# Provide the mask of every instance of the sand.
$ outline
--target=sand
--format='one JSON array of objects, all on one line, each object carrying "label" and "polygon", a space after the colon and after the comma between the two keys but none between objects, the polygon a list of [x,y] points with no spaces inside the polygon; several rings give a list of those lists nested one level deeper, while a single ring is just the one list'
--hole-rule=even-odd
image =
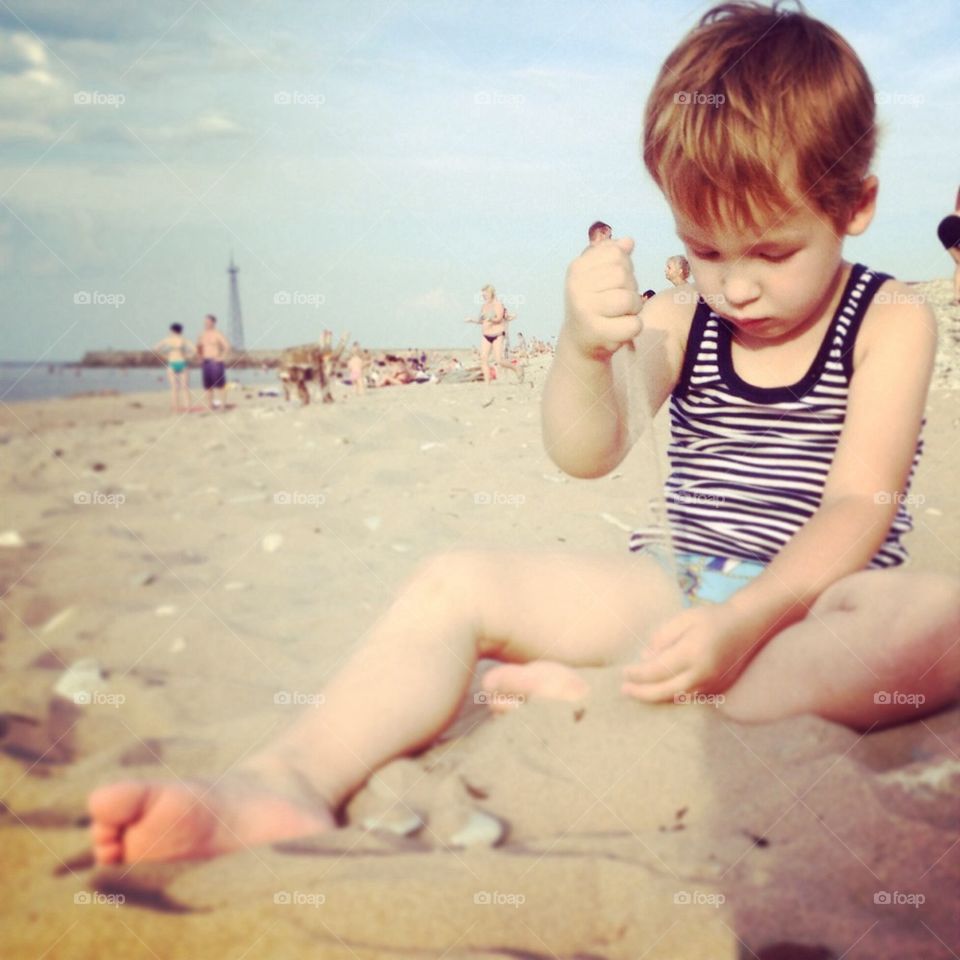
[{"label": "sand", "polygon": [[[2,517],[0,521],[3,639],[0,838],[5,957],[125,957],[516,958],[951,957],[960,944],[959,710],[866,736],[809,716],[758,728],[732,724],[709,706],[646,706],[615,696],[611,671],[594,671],[597,693],[586,708],[542,702],[496,718],[472,703],[443,741],[416,758],[395,761],[350,803],[343,831],[203,862],[94,871],[89,863],[84,801],[90,788],[119,777],[215,776],[272,736],[341,662],[401,582],[425,556],[462,543],[624,551],[627,526],[642,521],[659,472],[643,441],[611,478],[583,482],[562,477],[540,447],[538,402],[546,365],[540,361],[522,384],[393,387],[306,408],[234,390],[227,414],[169,417],[164,394],[45,401],[0,409]],[[908,540],[916,568],[960,573],[955,485],[960,433],[950,354],[929,400],[926,453],[914,484],[916,529]],[[508,827],[496,848],[452,849],[442,839],[472,810],[486,811]],[[52,692],[68,666],[94,658],[106,673],[91,703],[79,704]],[[402,797],[391,815],[419,815],[427,825],[411,837],[364,829],[360,822],[393,791]]]}]

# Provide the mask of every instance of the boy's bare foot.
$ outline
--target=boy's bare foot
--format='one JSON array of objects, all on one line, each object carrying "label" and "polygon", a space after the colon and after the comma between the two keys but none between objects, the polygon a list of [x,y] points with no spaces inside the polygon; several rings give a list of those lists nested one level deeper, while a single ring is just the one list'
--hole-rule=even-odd
[{"label": "boy's bare foot", "polygon": [[590,690],[589,684],[573,668],[554,661],[541,660],[523,664],[507,664],[494,667],[485,673],[481,681],[481,686],[490,696],[488,701],[491,710],[500,713],[516,708],[528,699],[538,698],[571,701],[578,701],[587,696]]},{"label": "boy's bare foot", "polygon": [[100,865],[215,857],[241,848],[313,834],[335,828],[335,819],[329,809],[291,799],[241,774],[224,777],[214,785],[197,782],[149,781],[120,781],[95,790],[88,800],[95,860]]}]

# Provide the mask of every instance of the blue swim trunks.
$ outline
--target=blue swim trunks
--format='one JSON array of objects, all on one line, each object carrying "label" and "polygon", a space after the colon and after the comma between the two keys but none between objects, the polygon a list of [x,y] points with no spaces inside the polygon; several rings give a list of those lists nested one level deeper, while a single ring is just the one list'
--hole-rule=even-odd
[{"label": "blue swim trunks", "polygon": [[712,603],[722,603],[765,570],[765,564],[759,562],[689,553],[678,553],[671,556],[669,551],[658,545],[648,545],[638,552],[650,556],[678,582],[685,608]]}]

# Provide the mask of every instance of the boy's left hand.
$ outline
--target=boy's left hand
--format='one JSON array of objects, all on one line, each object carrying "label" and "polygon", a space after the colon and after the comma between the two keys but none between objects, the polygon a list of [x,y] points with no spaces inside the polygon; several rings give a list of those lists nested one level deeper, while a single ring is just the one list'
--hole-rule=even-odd
[{"label": "boy's left hand", "polygon": [[639,662],[625,667],[625,680],[621,691],[638,699],[653,702],[673,699],[675,695],[686,692],[708,693],[721,691],[729,687],[751,659],[758,636],[738,611],[725,603],[685,609],[655,630]]}]

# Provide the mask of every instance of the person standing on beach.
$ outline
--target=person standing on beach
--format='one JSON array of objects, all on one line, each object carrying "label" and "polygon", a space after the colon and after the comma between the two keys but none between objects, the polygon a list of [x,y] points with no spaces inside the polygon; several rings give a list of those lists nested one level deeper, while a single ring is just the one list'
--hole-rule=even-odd
[{"label": "person standing on beach", "polygon": [[366,386],[364,369],[367,364],[362,350],[358,342],[354,342],[347,364],[354,393],[358,395],[363,395],[366,391]]},{"label": "person standing on beach", "polygon": [[485,383],[489,383],[492,378],[488,361],[492,348],[497,368],[502,367],[504,361],[503,344],[506,333],[506,326],[509,321],[504,305],[496,298],[495,287],[488,285],[481,290],[482,304],[480,313],[478,318],[467,317],[465,322],[482,324],[482,337],[480,361]]},{"label": "person standing on beach", "polygon": [[198,352],[194,344],[182,336],[183,327],[178,322],[170,325],[171,335],[158,342],[153,348],[154,353],[166,353],[167,374],[171,389],[172,409],[173,413],[188,412],[191,404],[189,390],[188,356]]},{"label": "person standing on beach", "polygon": [[945,249],[955,262],[953,281],[954,303],[960,303],[960,189],[958,189],[954,214],[946,216],[938,226],[938,236]]},{"label": "person standing on beach", "polygon": [[217,319],[213,314],[206,314],[204,321],[204,329],[198,340],[198,351],[202,359],[202,376],[208,409],[223,409],[226,378],[225,360],[231,348],[229,341],[216,327]]}]

